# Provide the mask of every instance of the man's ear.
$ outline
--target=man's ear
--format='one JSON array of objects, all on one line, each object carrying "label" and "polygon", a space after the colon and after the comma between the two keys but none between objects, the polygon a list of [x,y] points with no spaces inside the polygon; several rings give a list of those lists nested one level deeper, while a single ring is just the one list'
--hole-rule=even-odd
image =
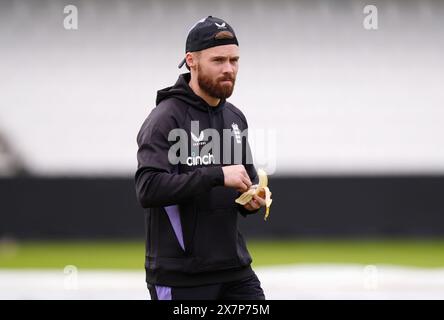
[{"label": "man's ear", "polygon": [[197,66],[198,58],[196,53],[191,52],[187,52],[186,55],[185,60],[186,58],[186,64],[192,69],[196,67]]}]

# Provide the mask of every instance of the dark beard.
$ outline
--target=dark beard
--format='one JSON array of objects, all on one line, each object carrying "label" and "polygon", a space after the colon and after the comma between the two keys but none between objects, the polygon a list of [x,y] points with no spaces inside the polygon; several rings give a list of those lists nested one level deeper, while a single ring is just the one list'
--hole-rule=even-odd
[{"label": "dark beard", "polygon": [[[201,89],[206,92],[209,96],[220,99],[225,99],[231,96],[234,89],[235,80],[233,77],[229,76],[222,77],[214,80],[206,76],[202,71],[200,65],[198,65],[198,83]],[[220,84],[220,81],[225,81],[223,80],[228,80],[232,81],[232,86],[224,86]]]}]

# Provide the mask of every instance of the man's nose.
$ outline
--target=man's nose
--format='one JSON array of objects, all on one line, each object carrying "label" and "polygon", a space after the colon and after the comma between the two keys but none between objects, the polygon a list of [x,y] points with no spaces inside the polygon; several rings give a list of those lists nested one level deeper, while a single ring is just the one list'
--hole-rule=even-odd
[{"label": "man's nose", "polygon": [[231,74],[231,76],[234,72],[234,67],[229,61],[225,63],[224,62],[223,69],[224,70],[222,70],[224,74]]}]

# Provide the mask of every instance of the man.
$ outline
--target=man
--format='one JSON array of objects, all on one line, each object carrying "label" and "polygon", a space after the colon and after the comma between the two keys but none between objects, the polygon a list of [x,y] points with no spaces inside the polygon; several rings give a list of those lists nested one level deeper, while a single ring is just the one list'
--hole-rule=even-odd
[{"label": "man", "polygon": [[[142,207],[148,208],[146,215],[146,281],[153,300],[214,299],[265,299],[261,285],[250,265],[252,261],[244,240],[237,227],[238,214],[245,216],[256,212],[265,205],[265,199],[256,196],[244,206],[235,203],[235,199],[252,186],[252,181],[257,183],[257,174],[252,162],[248,142],[241,134],[248,127],[246,119],[242,112],[226,100],[233,92],[238,68],[239,52],[237,39],[233,29],[223,20],[210,16],[199,21],[189,32],[186,43],[186,55],[179,68],[185,63],[190,72],[180,75],[175,85],[158,91],[156,106],[143,124],[137,137],[138,147],[138,168],[135,177],[137,195]],[[228,131],[230,135],[228,141],[224,135]],[[236,150],[241,150],[241,154],[236,154]]]}]

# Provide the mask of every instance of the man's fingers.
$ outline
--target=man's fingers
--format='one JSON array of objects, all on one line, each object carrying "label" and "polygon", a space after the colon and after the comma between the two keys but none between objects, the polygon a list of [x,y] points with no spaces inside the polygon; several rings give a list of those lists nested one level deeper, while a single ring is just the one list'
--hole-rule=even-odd
[{"label": "man's fingers", "polygon": [[254,211],[258,209],[259,208],[255,208],[250,205],[246,204],[248,205],[245,205],[245,208],[250,211]]},{"label": "man's fingers", "polygon": [[265,200],[264,200],[256,195],[254,195],[252,199],[246,204],[244,206],[246,209],[252,211],[257,210],[264,206],[265,206]]},{"label": "man's fingers", "polygon": [[243,192],[247,191],[248,189],[247,185],[242,181],[240,181],[238,187],[238,191]]},{"label": "man's fingers", "polygon": [[253,201],[255,200],[251,200],[247,205],[249,206],[249,210],[255,210],[260,208],[260,205],[255,202]]},{"label": "man's fingers", "polygon": [[253,209],[259,209],[261,207],[260,203],[256,202],[257,201],[252,200],[253,204],[251,205],[255,208]]},{"label": "man's fingers", "polygon": [[252,186],[250,179],[248,177],[242,176],[242,180],[245,185],[246,185],[247,189],[250,188],[251,184]]},{"label": "man's fingers", "polygon": [[266,204],[266,203],[265,199],[262,198],[256,195],[254,195],[252,200],[253,202],[253,198],[260,206],[265,206]]},{"label": "man's fingers", "polygon": [[248,174],[244,169],[242,172],[242,176],[245,178],[248,183],[247,184],[249,188],[252,184],[251,180]]}]

